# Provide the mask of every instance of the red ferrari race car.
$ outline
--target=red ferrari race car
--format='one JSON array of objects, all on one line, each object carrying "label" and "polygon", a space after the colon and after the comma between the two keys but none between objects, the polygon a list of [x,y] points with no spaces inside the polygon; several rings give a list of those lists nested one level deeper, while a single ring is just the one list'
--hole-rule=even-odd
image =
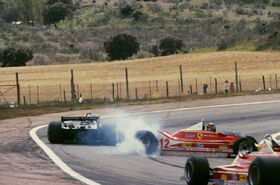
[{"label": "red ferrari race car", "polygon": [[264,140],[259,143],[260,150],[256,152],[243,152],[239,153],[231,165],[218,166],[211,169],[207,159],[203,157],[195,157],[193,156],[188,159],[185,166],[185,179],[188,185],[206,185],[210,182],[215,185],[280,185],[280,132],[272,135],[267,135]]},{"label": "red ferrari race car", "polygon": [[242,133],[238,132],[217,132],[214,123],[205,124],[203,120],[202,122],[196,124],[189,128],[181,130],[173,134],[166,131],[160,132],[159,141],[160,149],[160,153],[164,155],[191,155],[196,154],[205,155],[209,157],[225,157],[238,154],[239,151],[256,151],[257,149],[255,145],[257,142],[254,138],[250,136],[246,136]]}]

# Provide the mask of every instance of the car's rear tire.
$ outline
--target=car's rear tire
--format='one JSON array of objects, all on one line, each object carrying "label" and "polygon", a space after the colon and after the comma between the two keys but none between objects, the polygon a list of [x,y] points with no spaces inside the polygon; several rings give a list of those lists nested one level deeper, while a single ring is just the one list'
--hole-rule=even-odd
[{"label": "car's rear tire", "polygon": [[207,185],[209,181],[210,177],[210,169],[209,164],[207,158],[203,157],[191,156],[186,162],[185,166],[184,175],[186,181],[188,185]]},{"label": "car's rear tire", "polygon": [[254,143],[245,137],[240,137],[242,138],[239,138],[234,142],[233,147],[233,152],[236,156],[240,151],[243,151],[252,152],[255,145],[254,144]]},{"label": "car's rear tire", "polygon": [[61,127],[61,122],[57,122],[53,121],[54,122],[50,122],[48,126],[48,139],[50,143],[63,143],[64,141],[64,133],[62,128]]},{"label": "car's rear tire", "polygon": [[145,153],[148,155],[152,155],[156,153],[157,153],[158,149],[158,141],[155,135],[151,132],[146,130],[141,130],[143,131],[138,131],[135,136],[135,137],[143,143],[145,148]]},{"label": "car's rear tire", "polygon": [[102,145],[113,146],[115,146],[118,142],[118,135],[116,127],[114,124],[103,124],[101,128],[101,141]]},{"label": "car's rear tire", "polygon": [[258,144],[257,140],[253,137],[251,136],[246,136],[245,138],[250,141],[253,145],[252,145],[253,147],[253,151],[258,151],[258,147],[257,149],[256,144]]},{"label": "car's rear tire", "polygon": [[257,157],[251,162],[248,175],[248,179],[249,185],[279,185],[280,169],[280,158],[276,157]]}]

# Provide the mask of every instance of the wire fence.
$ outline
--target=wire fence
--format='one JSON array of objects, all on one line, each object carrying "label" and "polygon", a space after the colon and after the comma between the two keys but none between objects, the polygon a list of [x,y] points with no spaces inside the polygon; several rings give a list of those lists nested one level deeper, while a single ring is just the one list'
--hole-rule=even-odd
[{"label": "wire fence", "polygon": [[[207,71],[207,67],[199,72],[195,71],[198,75],[195,77],[188,76],[193,70],[184,70],[188,67],[183,65],[175,67],[177,66],[158,66],[152,70],[148,68],[141,73],[136,70],[130,74],[128,69],[128,75],[125,71],[126,67],[115,73],[96,75],[90,73],[82,79],[83,71],[74,71],[75,75],[71,77],[69,72],[65,72],[69,75],[65,77],[48,76],[49,83],[45,83],[46,79],[36,79],[38,86],[28,82],[32,80],[26,78],[24,73],[19,75],[19,79],[23,79],[22,81],[17,79],[15,84],[4,84],[0,82],[0,104],[7,104],[11,102],[16,102],[20,104],[36,104],[55,101],[60,102],[67,102],[74,101],[71,94],[75,93],[77,101],[81,96],[83,100],[92,100],[90,101],[109,99],[109,100],[128,99],[144,99],[179,96],[196,94],[200,95],[221,93],[225,91],[225,80],[233,82],[234,90],[229,92],[237,92],[236,84],[239,91],[254,91],[262,89],[278,89],[278,73],[271,74],[251,73],[249,72],[257,67],[247,67],[244,73],[244,67],[237,69],[229,74],[215,76],[215,74]],[[216,65],[224,65],[229,63],[220,63]],[[213,64],[210,64],[208,68],[212,68]],[[75,79],[71,85],[71,78]],[[203,89],[206,83],[208,88]],[[74,92],[70,85],[74,86]],[[238,83],[235,80],[237,75]],[[157,69],[162,72],[157,73]],[[247,65],[243,63],[242,66]],[[207,74],[212,74],[211,76]]]}]

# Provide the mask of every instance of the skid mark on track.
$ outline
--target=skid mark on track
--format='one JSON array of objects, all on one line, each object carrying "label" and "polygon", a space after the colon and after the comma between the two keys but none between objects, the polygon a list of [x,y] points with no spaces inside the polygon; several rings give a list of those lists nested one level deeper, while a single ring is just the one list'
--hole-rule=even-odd
[{"label": "skid mark on track", "polygon": [[179,168],[180,168],[184,169],[185,168],[179,165],[173,164],[168,162],[162,161],[152,157],[148,157],[149,159],[159,163],[162,164],[174,167]]}]

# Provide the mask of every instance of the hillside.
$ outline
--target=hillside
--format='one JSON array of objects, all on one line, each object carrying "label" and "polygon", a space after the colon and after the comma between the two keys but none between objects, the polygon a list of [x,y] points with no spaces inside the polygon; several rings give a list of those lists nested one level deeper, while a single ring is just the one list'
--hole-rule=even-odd
[{"label": "hillside", "polygon": [[[72,16],[68,17],[57,24],[57,30],[52,24],[48,27],[42,25],[42,18],[37,18],[34,26],[23,24],[18,25],[16,24],[6,23],[0,19],[0,48],[11,46],[24,46],[31,47],[34,53],[34,58],[28,65],[56,64],[101,61],[107,60],[104,50],[104,43],[107,39],[120,33],[128,33],[136,37],[140,45],[141,50],[134,58],[140,58],[153,57],[151,50],[153,45],[158,45],[163,38],[170,36],[183,40],[185,46],[184,50],[189,52],[209,50],[211,51],[219,49],[226,50],[247,50],[251,51],[260,50],[280,50],[279,20],[280,16],[279,0],[261,1],[256,1],[252,3],[241,3],[237,0],[233,1],[221,0],[158,0],[157,2],[114,0],[75,0],[74,3],[75,10]],[[131,7],[133,12],[130,16],[124,16],[120,11],[127,6]],[[45,1],[40,0],[41,4],[34,4],[40,8]],[[7,2],[7,0],[1,0],[0,3]]]}]

